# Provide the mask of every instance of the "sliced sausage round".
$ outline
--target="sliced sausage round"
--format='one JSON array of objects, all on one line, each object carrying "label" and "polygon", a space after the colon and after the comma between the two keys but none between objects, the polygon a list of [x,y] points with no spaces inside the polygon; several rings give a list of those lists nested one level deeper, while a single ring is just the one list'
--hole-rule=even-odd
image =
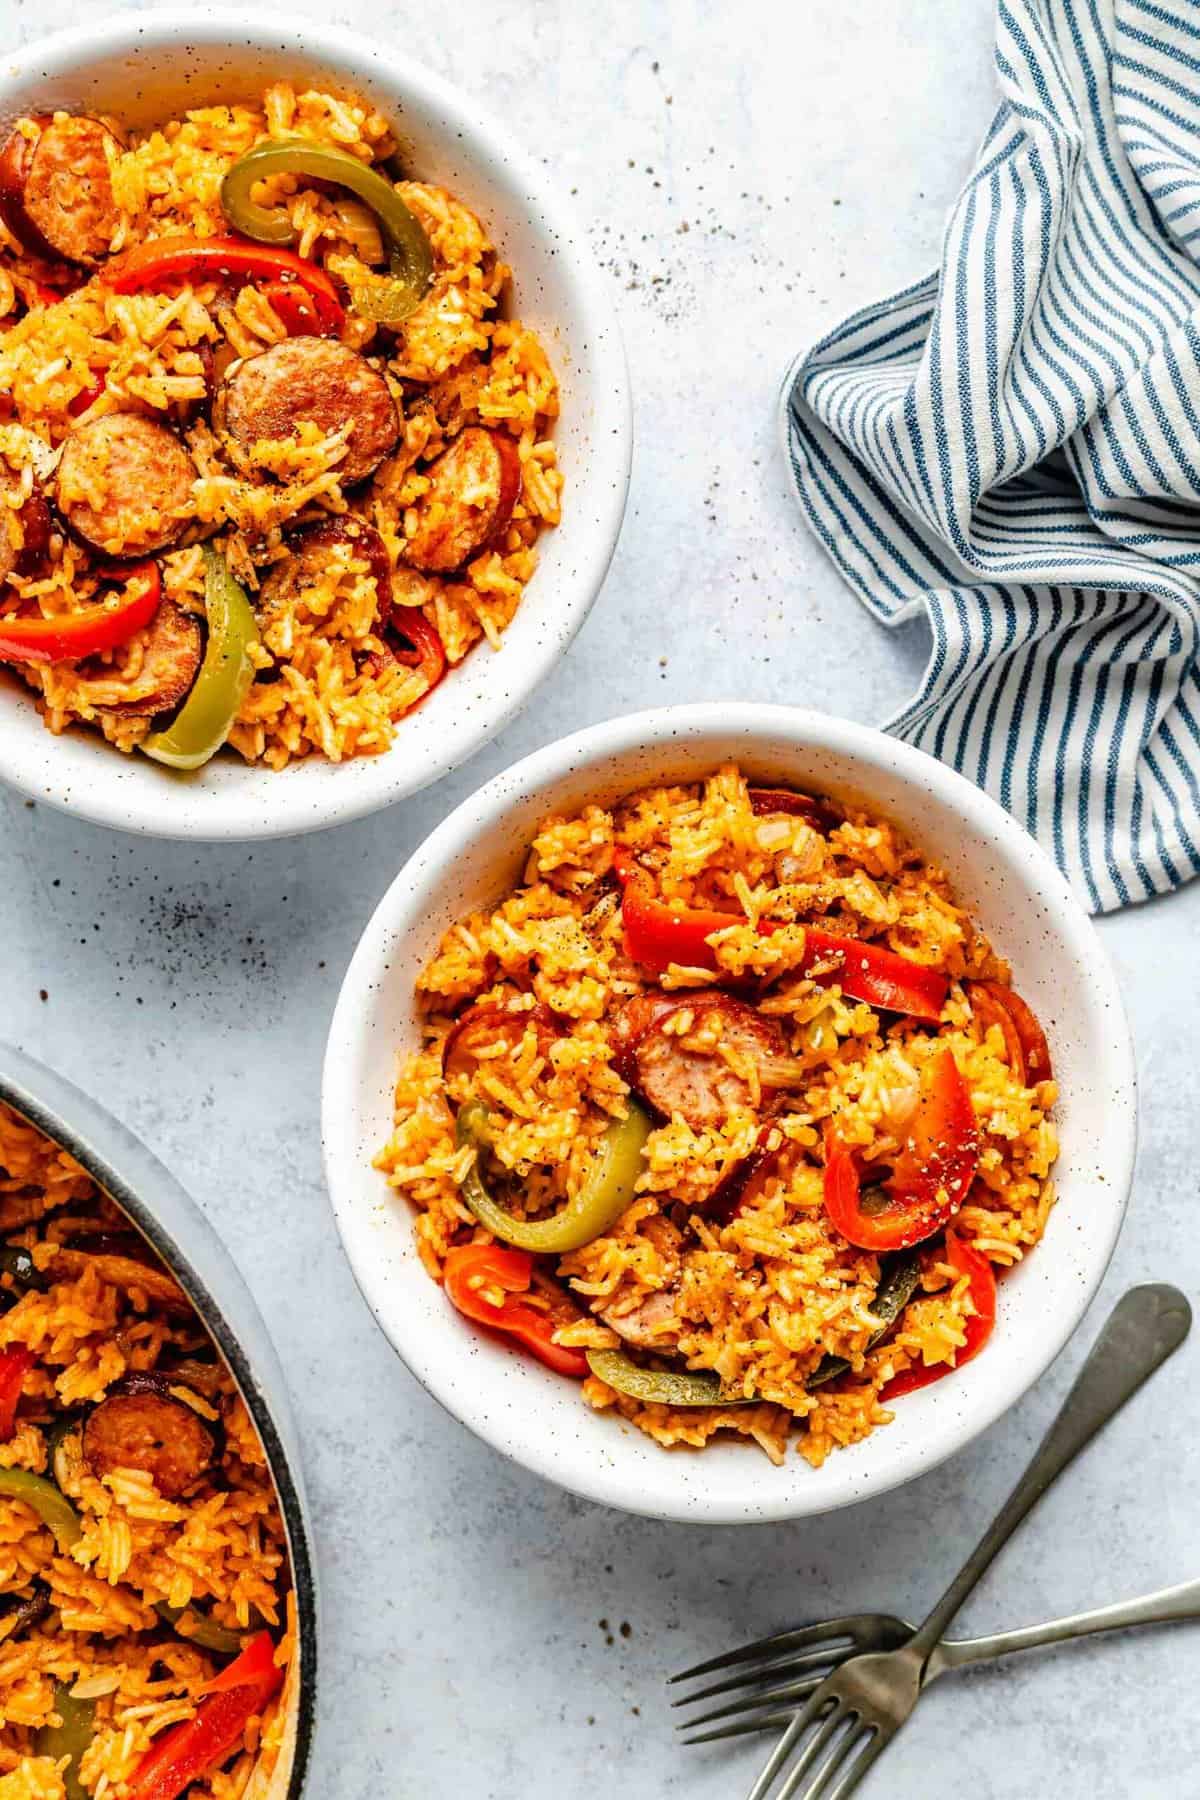
[{"label": "sliced sausage round", "polygon": [[416,527],[404,550],[405,559],[420,570],[451,573],[495,541],[508,525],[521,491],[521,467],[518,446],[509,434],[473,426],[462,431],[424,473],[431,485],[415,506]]},{"label": "sliced sausage round", "polygon": [[0,217],[26,250],[40,255],[92,266],[108,254],[121,216],[111,184],[110,157],[121,150],[120,140],[104,122],[88,116],[54,118],[47,114],[13,130],[0,151]]},{"label": "sliced sausage round", "polygon": [[360,355],[331,338],[301,337],[288,339],[229,368],[214,404],[214,422],[223,435],[231,456],[246,472],[255,473],[247,454],[258,441],[291,439],[302,423],[313,423],[328,434],[351,422],[345,457],[337,467],[341,486],[353,486],[367,477],[394,447],[401,433],[400,415],[385,378]]},{"label": "sliced sausage round", "polygon": [[[679,1113],[695,1130],[717,1125],[751,1104],[751,1087],[721,1052],[731,1050],[737,1060],[747,1059],[765,1065],[785,1054],[779,1027],[748,1005],[726,994],[703,994],[665,1008],[633,1044],[634,1085],[652,1107],[666,1118]],[[681,1036],[666,1027],[674,1022],[683,1004],[695,1014],[691,1029]],[[714,1040],[711,1050],[686,1047],[685,1040],[701,1032]]]},{"label": "sliced sausage round", "polygon": [[643,1036],[664,1015],[675,1010],[682,1002],[679,995],[669,995],[657,989],[651,989],[633,996],[622,1005],[613,1022],[614,1052],[613,1063],[621,1077],[632,1086],[637,1086],[636,1050]]},{"label": "sliced sausage round", "polygon": [[43,491],[35,476],[32,490],[16,511],[22,542],[20,546],[13,542],[5,525],[0,524],[0,586],[14,573],[25,574],[33,573],[45,557],[49,547],[51,528],[51,514]]},{"label": "sliced sausage round", "polygon": [[66,438],[58,468],[55,492],[56,505],[73,532],[91,548],[115,558],[139,558],[176,543],[188,528],[196,468],[186,449],[166,426],[136,413],[114,413],[79,426]]},{"label": "sliced sausage round", "polygon": [[480,1062],[494,1061],[497,1043],[503,1043],[510,1054],[519,1049],[530,1026],[535,1031],[540,1052],[545,1056],[560,1033],[550,1008],[538,1002],[529,1010],[511,1011],[497,1003],[475,1002],[456,1022],[448,1034],[443,1047],[443,1077],[449,1080],[461,1075],[473,1075]]},{"label": "sliced sausage round", "polygon": [[384,620],[390,615],[392,578],[388,554],[382,539],[373,526],[351,513],[323,520],[297,533],[289,542],[287,555],[270,569],[260,589],[260,609],[269,612],[292,603],[319,582],[329,565],[331,551],[342,545],[347,546],[355,560],[365,562],[375,580],[379,615]]},{"label": "sliced sausage round", "polygon": [[141,1470],[151,1476],[160,1495],[169,1500],[177,1498],[213,1465],[215,1445],[212,1431],[190,1406],[170,1395],[152,1392],[110,1394],[88,1417],[82,1433],[82,1456],[89,1470],[97,1479],[120,1468]]},{"label": "sliced sausage round", "polygon": [[141,666],[136,675],[121,684],[113,683],[114,697],[103,701],[103,710],[123,716],[149,716],[175,708],[192,688],[202,660],[202,634],[197,618],[184,612],[172,601],[163,600],[148,627]]},{"label": "sliced sausage round", "polygon": [[642,1349],[670,1351],[675,1347],[680,1327],[680,1279],[683,1239],[678,1229],[665,1216],[659,1215],[644,1220],[641,1228],[664,1262],[669,1275],[669,1286],[651,1294],[633,1309],[625,1307],[619,1295],[615,1301],[597,1309],[600,1319],[626,1341]]}]

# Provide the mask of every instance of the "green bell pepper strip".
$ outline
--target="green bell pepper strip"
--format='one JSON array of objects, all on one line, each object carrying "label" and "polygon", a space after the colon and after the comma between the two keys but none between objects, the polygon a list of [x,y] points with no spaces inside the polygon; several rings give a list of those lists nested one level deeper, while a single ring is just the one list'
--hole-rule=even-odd
[{"label": "green bell pepper strip", "polygon": [[255,182],[283,173],[323,180],[348,189],[369,207],[378,221],[389,263],[390,278],[380,284],[362,284],[351,292],[351,307],[359,316],[390,326],[398,325],[415,309],[429,289],[433,273],[433,256],[428,237],[417,219],[384,176],[348,153],[301,138],[268,139],[234,163],[221,182],[221,203],[234,229],[257,241],[277,245],[292,242],[296,235],[284,209],[265,207],[250,197]]},{"label": "green bell pepper strip", "polygon": [[90,1791],[84,1787],[79,1775],[80,1763],[94,1736],[95,1701],[75,1698],[65,1684],[57,1683],[54,1690],[53,1709],[61,1719],[60,1726],[44,1725],[37,1731],[34,1742],[34,1755],[59,1761],[68,1755],[71,1759],[63,1773],[64,1800],[90,1800]]},{"label": "green bell pepper strip", "polygon": [[76,1511],[53,1482],[23,1469],[3,1468],[0,1472],[0,1496],[18,1500],[29,1506],[53,1533],[60,1551],[68,1551],[82,1536],[82,1528]]},{"label": "green bell pepper strip", "polygon": [[593,1374],[617,1391],[643,1402],[679,1407],[755,1404],[741,1393],[727,1390],[714,1370],[661,1371],[643,1367],[617,1349],[587,1350],[587,1359]]},{"label": "green bell pepper strip", "polygon": [[[880,1281],[871,1309],[883,1323],[869,1339],[867,1349],[874,1348],[890,1332],[919,1285],[921,1274],[921,1258],[915,1250],[901,1253],[891,1260]],[[846,1373],[852,1366],[847,1358],[827,1354],[808,1378],[805,1386],[810,1390]]]},{"label": "green bell pepper strip", "polygon": [[535,1254],[564,1254],[586,1245],[612,1227],[633,1200],[637,1178],[641,1171],[643,1147],[652,1127],[648,1114],[630,1100],[625,1118],[611,1122],[600,1141],[591,1173],[580,1192],[561,1211],[546,1219],[520,1220],[501,1207],[489,1194],[479,1170],[479,1152],[490,1142],[487,1109],[475,1100],[461,1107],[457,1121],[458,1145],[470,1145],[477,1153],[461,1183],[462,1196],[481,1224],[499,1240]]},{"label": "green bell pepper strip", "polygon": [[154,1605],[154,1612],[182,1638],[218,1655],[234,1657],[240,1654],[250,1633],[242,1634],[228,1629],[193,1607],[177,1608],[163,1602]]},{"label": "green bell pepper strip", "polygon": [[204,660],[191,689],[171,724],[141,740],[140,749],[153,759],[181,770],[194,770],[209,760],[225,741],[256,671],[248,653],[251,645],[258,642],[258,630],[252,606],[243,588],[233,578],[222,554],[205,545],[205,601],[208,623],[208,639]]}]

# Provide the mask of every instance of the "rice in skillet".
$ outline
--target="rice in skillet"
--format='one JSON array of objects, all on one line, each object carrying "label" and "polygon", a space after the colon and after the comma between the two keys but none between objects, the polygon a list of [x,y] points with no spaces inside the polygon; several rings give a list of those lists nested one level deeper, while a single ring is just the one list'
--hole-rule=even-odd
[{"label": "rice in skillet", "polygon": [[[277,1689],[293,1653],[294,1620],[284,1533],[262,1447],[228,1371],[182,1292],[76,1162],[16,1113],[0,1103],[0,1448],[0,1800],[117,1800],[165,1790],[199,1800],[240,1800],[257,1760],[268,1771],[277,1758],[284,1729]],[[179,1786],[148,1787],[154,1757],[169,1773],[204,1761],[195,1734],[206,1729],[219,1750],[203,1688],[223,1670],[242,1671],[254,1662],[256,1683],[225,1697],[227,1745],[214,1767]]]},{"label": "rice in skillet", "polygon": [[[450,929],[420,981],[426,1043],[399,1070],[394,1134],[376,1163],[416,1210],[417,1245],[430,1274],[473,1319],[515,1336],[565,1374],[581,1376],[587,1402],[622,1414],[665,1446],[703,1446],[719,1431],[743,1433],[779,1462],[791,1432],[811,1464],[891,1419],[890,1402],[984,1348],[1001,1273],[1039,1243],[1053,1201],[1054,1088],[1045,1038],[999,960],[936,870],[883,819],[794,793],[754,788],[730,765],[700,784],[653,788],[540,826],[518,889]],[[624,1155],[624,1175],[604,1185],[602,1160]]]}]

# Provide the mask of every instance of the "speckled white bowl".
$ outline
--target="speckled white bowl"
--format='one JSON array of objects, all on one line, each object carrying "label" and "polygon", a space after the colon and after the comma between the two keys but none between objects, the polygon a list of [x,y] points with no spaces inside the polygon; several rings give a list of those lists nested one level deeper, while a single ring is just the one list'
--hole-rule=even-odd
[{"label": "speckled white bowl", "polygon": [[[1076,1328],[1105,1271],[1123,1218],[1135,1150],[1135,1076],[1131,1042],[1115,977],[1091,922],[1041,849],[996,803],[946,766],[878,731],[810,711],[758,705],[710,704],[653,711],[611,721],[555,743],[500,775],[458,807],[413,855],[383,898],[361,939],[340,993],[325,1058],[322,1120],[326,1175],[338,1224],[353,1270],[377,1320],[411,1370],[445,1406],[494,1447],[543,1476],[593,1500],[657,1517],[692,1521],[751,1522],[825,1512],[885,1491],[931,1468],[986,1428],[1043,1373]],[[717,1443],[701,1452],[665,1452],[635,1429],[585,1407],[573,1385],[491,1339],[456,1314],[418,1262],[408,1207],[391,1196],[371,1159],[390,1132],[396,1054],[420,1043],[413,982],[446,928],[463,913],[494,901],[519,879],[530,837],[540,817],[615,798],[650,781],[690,780],[731,758],[756,778],[859,800],[895,821],[951,876],[959,895],[1014,967],[1016,983],[1046,1024],[1060,1086],[1058,1202],[1039,1249],[1003,1279],[996,1332],[985,1353],[956,1375],[904,1399],[892,1425],[813,1470],[795,1453],[778,1469],[744,1443]]]},{"label": "speckled white bowl", "polygon": [[540,168],[478,104],[401,53],[402,26],[382,31],[375,44],[314,20],[199,7],[135,12],[6,52],[0,75],[0,128],[22,113],[56,107],[108,112],[142,127],[199,104],[254,98],[270,80],[295,79],[365,94],[394,123],[407,169],[451,188],[480,213],[514,273],[512,310],[542,335],[561,382],[562,413],[554,433],[566,482],[562,525],[539,540],[540,565],[499,651],[478,648],[401,727],[391,753],[335,765],[313,758],[277,774],[222,755],[194,775],[176,775],[140,756],[122,756],[89,731],[54,738],[43,726],[27,693],[9,676],[0,677],[0,776],[26,795],[108,826],[164,837],[239,839],[292,835],[360,817],[427,786],[475,752],[514,716],[575,636],[599,591],[617,541],[628,487],[632,432],[628,378],[612,286],[602,274],[574,218]]}]

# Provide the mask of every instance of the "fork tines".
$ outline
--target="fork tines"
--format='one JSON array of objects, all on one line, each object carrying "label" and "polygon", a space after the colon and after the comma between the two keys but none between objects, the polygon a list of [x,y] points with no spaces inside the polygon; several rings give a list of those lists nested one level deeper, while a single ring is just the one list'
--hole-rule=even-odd
[{"label": "fork tines", "polygon": [[785,1726],[834,1669],[856,1653],[894,1647],[912,1630],[904,1622],[885,1615],[857,1614],[771,1635],[699,1664],[669,1679],[671,1686],[718,1672],[724,1678],[701,1686],[671,1701],[673,1708],[694,1708],[704,1701],[728,1694],[723,1704],[689,1716],[676,1724],[688,1746]]},{"label": "fork tines", "polygon": [[863,1615],[850,1615],[845,1617],[818,1622],[808,1626],[767,1636],[695,1665],[669,1678],[668,1684],[673,1685],[740,1664],[752,1664],[781,1657],[791,1651],[826,1642],[833,1644],[848,1639],[851,1645],[857,1645],[863,1637]]}]

